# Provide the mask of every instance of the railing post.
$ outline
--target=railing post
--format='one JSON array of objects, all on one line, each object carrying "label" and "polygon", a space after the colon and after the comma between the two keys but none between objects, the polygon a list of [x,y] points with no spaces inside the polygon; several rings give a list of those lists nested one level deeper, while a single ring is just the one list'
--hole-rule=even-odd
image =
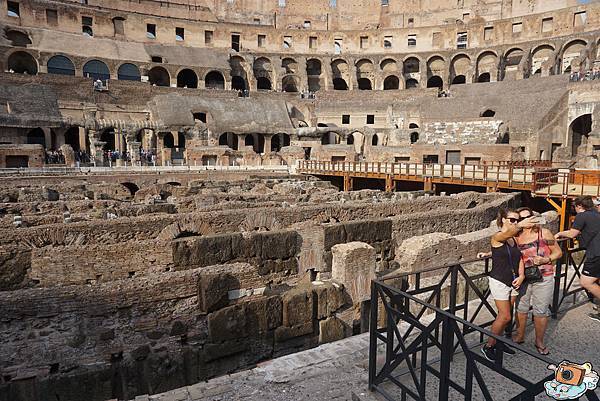
[{"label": "railing post", "polygon": [[451,357],[454,351],[454,334],[452,325],[453,323],[448,316],[444,316],[442,319],[442,338],[440,354],[441,353],[439,383],[439,391],[438,400],[449,400],[449,391],[450,385],[449,381],[450,371]]},{"label": "railing post", "polygon": [[567,241],[565,241],[560,245],[563,252],[563,256],[557,260],[554,276],[554,285],[552,305],[551,312],[551,316],[553,319],[557,319],[557,315],[560,302],[560,288],[562,272],[563,261],[566,260],[568,267],[568,263],[569,253],[568,246],[565,245]]},{"label": "railing post", "polygon": [[369,356],[368,379],[368,387],[372,392],[375,382],[377,366],[376,367],[377,359],[377,332],[378,310],[378,301],[376,283],[373,279],[371,282],[370,319],[369,324],[369,336],[370,340],[369,347]]}]

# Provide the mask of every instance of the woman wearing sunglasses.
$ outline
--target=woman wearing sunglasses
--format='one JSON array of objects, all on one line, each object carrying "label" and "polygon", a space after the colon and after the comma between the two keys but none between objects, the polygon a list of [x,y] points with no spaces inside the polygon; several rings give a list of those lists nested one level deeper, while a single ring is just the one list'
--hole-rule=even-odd
[{"label": "woman wearing sunglasses", "polygon": [[[562,257],[562,252],[551,231],[538,225],[538,224],[523,229],[517,237],[517,242],[526,268],[533,269],[538,268],[540,273],[535,272],[541,277],[534,281],[526,281],[517,301],[517,317],[518,327],[514,341],[519,344],[524,342],[527,318],[530,308],[533,312],[535,335],[535,346],[538,352],[543,355],[548,355],[549,351],[544,342],[544,337],[550,313],[549,306],[552,302],[554,286],[554,262]],[[531,208],[523,207],[517,210],[522,221],[534,216]]]},{"label": "woman wearing sunglasses", "polygon": [[[496,318],[491,327],[491,331],[497,335],[502,335],[506,326],[511,320],[511,304],[514,304],[518,290],[525,278],[523,261],[515,237],[521,229],[529,225],[529,220],[519,221],[519,214],[513,210],[500,210],[497,219],[497,226],[501,230],[491,237],[491,243],[492,269],[489,274],[489,287],[498,312]],[[496,361],[496,340],[490,337],[482,350],[483,355],[490,361]],[[514,355],[514,350],[504,347],[503,351]]]}]

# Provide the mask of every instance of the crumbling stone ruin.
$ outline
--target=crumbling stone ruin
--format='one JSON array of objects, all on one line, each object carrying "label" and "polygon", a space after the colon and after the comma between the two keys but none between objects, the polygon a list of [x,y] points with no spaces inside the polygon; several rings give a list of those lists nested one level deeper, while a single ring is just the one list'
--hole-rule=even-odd
[{"label": "crumbling stone ruin", "polygon": [[[394,194],[370,190],[341,193],[329,183],[280,174],[259,173],[251,178],[244,173],[225,173],[220,177],[209,174],[188,175],[184,183],[175,176],[129,175],[129,184],[124,185],[116,173],[113,177],[75,176],[2,178],[0,245],[0,371],[0,400],[15,401],[46,400],[48,396],[63,400],[133,399],[136,395],[158,393],[245,368],[271,358],[364,332],[368,328],[369,279],[397,270],[404,255],[396,254],[411,237],[436,232],[457,235],[487,228],[498,208],[516,203],[515,195],[466,193],[449,196],[423,196],[422,192]],[[133,195],[129,190],[136,181],[138,189]],[[20,216],[20,225],[13,224],[15,216]]]},{"label": "crumbling stone ruin", "polygon": [[596,169],[600,150],[598,116],[600,72],[599,24],[600,6],[596,1],[578,2],[572,1],[442,0],[433,2],[318,0],[309,2],[301,0],[238,1],[132,1],[12,0],[0,3],[0,167],[40,167],[47,164],[107,166],[122,165],[254,166],[295,165],[298,160],[361,161],[472,164],[541,160]]}]

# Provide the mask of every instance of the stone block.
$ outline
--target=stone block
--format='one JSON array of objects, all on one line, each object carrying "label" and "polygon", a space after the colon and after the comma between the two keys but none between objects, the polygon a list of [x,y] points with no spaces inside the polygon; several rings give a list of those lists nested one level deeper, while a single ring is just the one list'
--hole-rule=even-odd
[{"label": "stone block", "polygon": [[315,285],[313,289],[314,296],[316,297],[317,307],[317,312],[316,319],[322,319],[332,315],[336,311],[345,304],[343,288],[341,285],[335,285],[330,282],[326,282],[326,283]]},{"label": "stone block", "polygon": [[283,297],[283,326],[291,327],[304,324],[308,322],[312,322],[314,314],[313,311],[313,293],[311,289],[294,289],[285,293]]},{"label": "stone block", "polygon": [[371,280],[375,278],[376,260],[375,248],[365,243],[359,242],[352,242],[344,244],[338,244],[332,248],[332,279],[344,285],[345,288],[354,304],[370,299],[370,286]]},{"label": "stone block", "polygon": [[209,313],[228,305],[228,291],[231,289],[239,288],[239,282],[234,276],[224,273],[218,274],[200,274],[198,282],[198,306],[200,311],[204,313]]},{"label": "stone block", "polygon": [[290,339],[306,335],[313,333],[313,321],[292,327],[281,326],[275,329],[275,342],[281,342],[286,341]]},{"label": "stone block", "polygon": [[250,345],[248,341],[243,339],[239,339],[235,340],[228,341],[221,343],[208,343],[204,345],[205,357],[205,361],[207,362],[237,354],[250,350]]},{"label": "stone block", "polygon": [[249,322],[249,331],[254,334],[264,333],[274,329],[282,324],[282,308],[283,304],[280,296],[273,296],[269,297],[263,297],[253,300],[247,302],[247,315]]},{"label": "stone block", "polygon": [[218,310],[208,315],[208,322],[209,340],[214,343],[222,342],[246,337],[249,335],[247,313],[247,309],[245,304],[238,304]]},{"label": "stone block", "polygon": [[291,257],[293,258],[282,260],[266,260],[261,264],[257,267],[258,275],[264,275],[281,272],[288,271],[292,274],[297,274],[298,270],[298,261],[295,257]]},{"label": "stone block", "polygon": [[269,259],[288,259],[299,254],[301,238],[295,231],[275,231],[275,232],[262,233],[262,259],[266,260]]},{"label": "stone block", "polygon": [[335,341],[340,340],[346,337],[346,328],[343,322],[335,317],[330,317],[326,319],[319,321],[319,343],[322,344]]}]

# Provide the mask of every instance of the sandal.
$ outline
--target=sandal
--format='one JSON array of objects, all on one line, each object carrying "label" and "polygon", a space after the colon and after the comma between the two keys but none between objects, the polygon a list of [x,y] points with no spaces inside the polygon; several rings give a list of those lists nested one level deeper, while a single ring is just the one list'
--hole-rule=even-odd
[{"label": "sandal", "polygon": [[537,352],[541,355],[549,355],[550,353],[550,352],[546,346],[542,347],[535,345]]}]

